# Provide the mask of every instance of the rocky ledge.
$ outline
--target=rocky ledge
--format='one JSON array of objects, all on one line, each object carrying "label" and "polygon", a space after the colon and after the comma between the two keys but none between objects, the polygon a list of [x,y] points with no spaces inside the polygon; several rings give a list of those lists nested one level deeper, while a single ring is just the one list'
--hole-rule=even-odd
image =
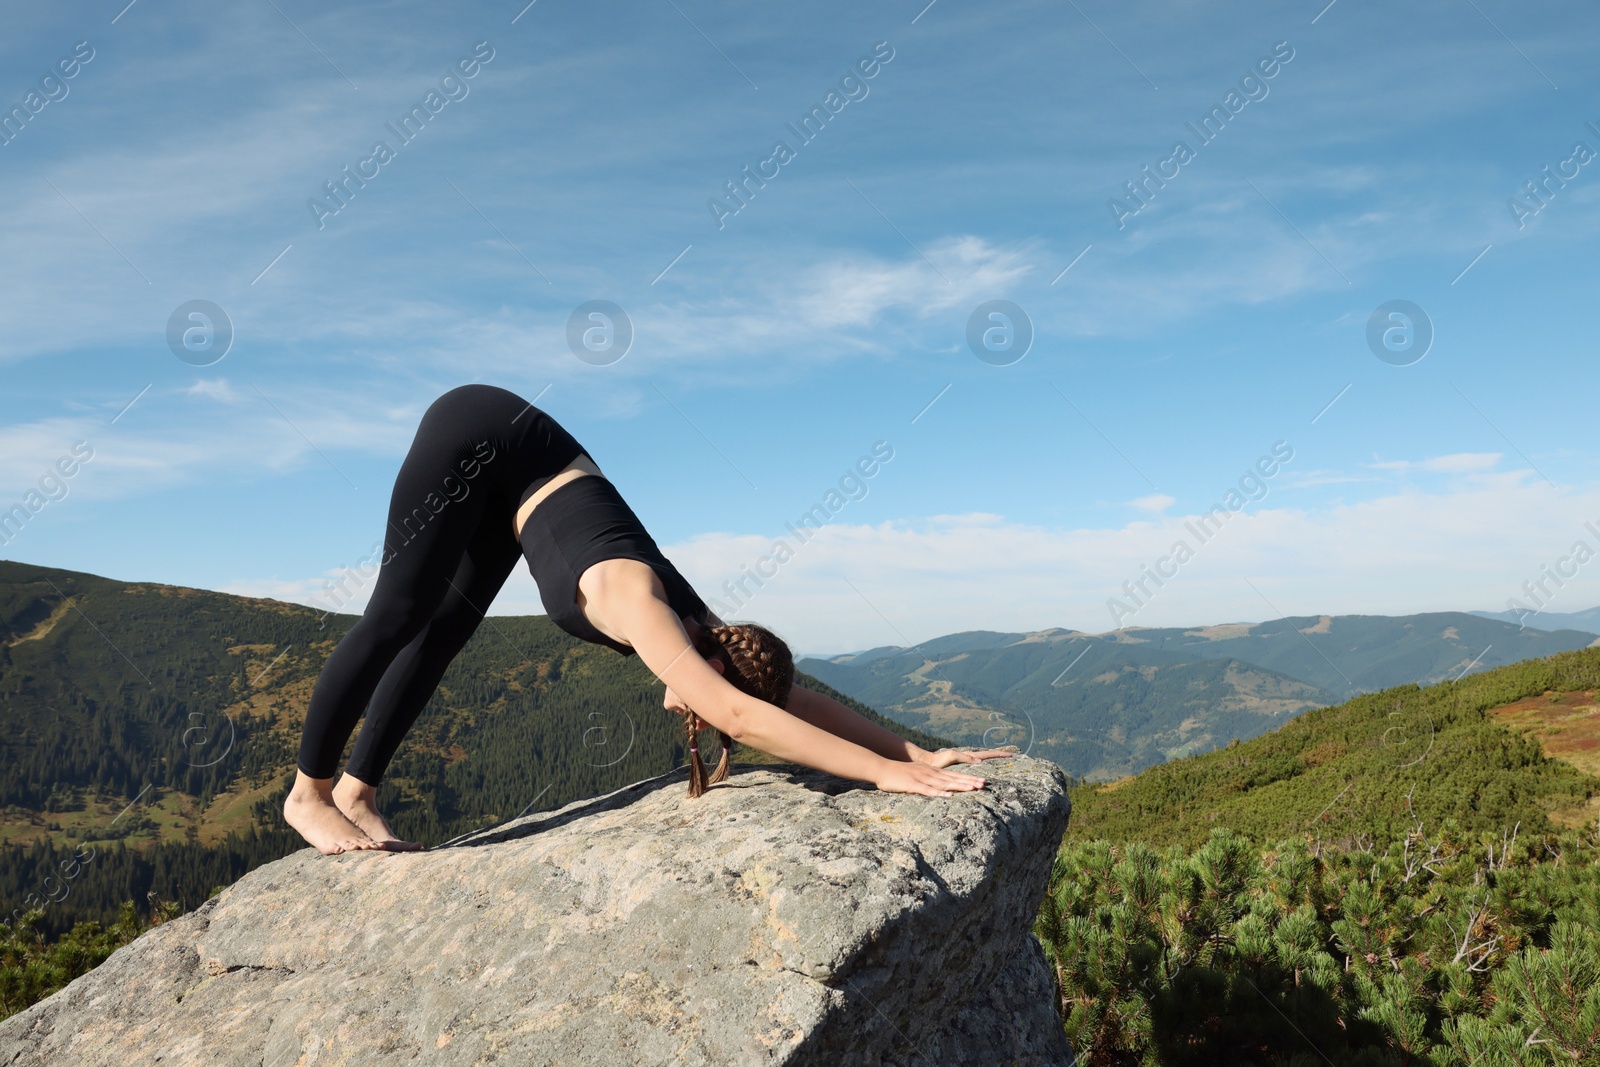
[{"label": "rocky ledge", "polygon": [[613,1067],[620,1065],[827,1065],[831,1067],[1054,1067],[1071,1063],[1044,955],[1030,931],[1070,809],[1065,774],[1052,763],[1021,757],[981,764],[988,788],[944,799],[891,794],[806,769],[742,768],[699,800],[687,799],[684,770],[471,834],[418,854],[363,852],[325,858],[310,848],[259,868],[190,914],[155,928],[64,989],[0,1024],[0,1064],[189,1065],[232,1067],[394,1064]]}]

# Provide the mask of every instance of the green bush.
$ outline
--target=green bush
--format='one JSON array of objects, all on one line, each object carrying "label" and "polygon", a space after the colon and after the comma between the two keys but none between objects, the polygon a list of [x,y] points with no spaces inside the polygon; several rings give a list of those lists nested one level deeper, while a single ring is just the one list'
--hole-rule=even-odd
[{"label": "green bush", "polygon": [[1059,854],[1036,930],[1056,971],[1062,1017],[1083,1065],[1200,1065],[1231,1064],[1478,1067],[1600,1064],[1600,849],[1575,835],[1481,835],[1475,842],[1450,826],[1434,837],[1417,830],[1382,852],[1313,850],[1309,843],[1289,841],[1263,851],[1221,828],[1194,851],[1094,841],[1070,845]]},{"label": "green bush", "polygon": [[148,922],[141,917],[132,901],[124,902],[119,920],[107,928],[95,921],[80,922],[55,941],[48,941],[37,927],[44,911],[36,908],[19,916],[15,922],[0,925],[0,1018],[8,1017],[53,993],[100,964],[115,951],[155,925],[175,917],[180,912],[176,903],[156,900],[152,902],[152,919]]}]

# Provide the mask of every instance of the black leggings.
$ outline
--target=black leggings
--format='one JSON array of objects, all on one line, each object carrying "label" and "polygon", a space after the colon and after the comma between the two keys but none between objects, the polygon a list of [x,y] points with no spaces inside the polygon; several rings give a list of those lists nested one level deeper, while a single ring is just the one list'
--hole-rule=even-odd
[{"label": "black leggings", "polygon": [[584,452],[575,439],[552,418],[513,393],[486,385],[469,385],[449,391],[429,406],[395,481],[377,582],[363,615],[332,652],[313,690],[303,732],[297,766],[311,778],[331,779],[347,741],[364,708],[367,714],[345,772],[375,786],[448,666],[480,624],[485,612],[523,553],[514,529],[514,515],[526,497]]}]

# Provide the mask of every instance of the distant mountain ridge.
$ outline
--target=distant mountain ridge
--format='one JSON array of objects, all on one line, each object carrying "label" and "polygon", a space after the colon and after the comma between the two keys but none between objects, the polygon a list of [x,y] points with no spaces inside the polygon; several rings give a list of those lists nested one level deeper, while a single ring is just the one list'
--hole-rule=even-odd
[{"label": "distant mountain ridge", "polygon": [[1500,612],[1474,611],[1469,613],[1480,617],[1499,620],[1522,626],[1548,631],[1570,629],[1600,634],[1600,606],[1583,611],[1568,613],[1542,611],[1521,613],[1509,610]]},{"label": "distant mountain ridge", "polygon": [[971,631],[938,637],[911,648],[885,646],[839,656],[804,659],[803,670],[898,719],[968,743],[1018,742],[1081,777],[1112,778],[1268,731],[1302,712],[1403,683],[1427,684],[1515,662],[1599,644],[1596,634],[1577,630],[1544,631],[1464,612],[1441,612],[1399,617],[1354,615],[1305,617],[1191,628],[1132,628],[1094,635],[1061,628],[1025,633]]}]

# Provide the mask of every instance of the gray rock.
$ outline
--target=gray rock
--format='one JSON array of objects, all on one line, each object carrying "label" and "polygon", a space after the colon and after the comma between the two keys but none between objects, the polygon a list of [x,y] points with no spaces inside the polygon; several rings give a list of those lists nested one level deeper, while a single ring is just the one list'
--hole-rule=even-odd
[{"label": "gray rock", "polygon": [[1052,763],[1021,757],[981,764],[988,788],[944,799],[890,794],[807,769],[742,769],[698,800],[687,799],[683,769],[600,797],[477,832],[417,854],[361,852],[326,858],[309,848],[257,869],[189,915],[156,927],[50,998],[0,1024],[0,1064],[245,1067],[424,1063],[432,1065],[827,1065],[831,1067],[1054,1067],[1071,1063],[1048,966],[1030,930],[1070,810],[1064,773]]}]

